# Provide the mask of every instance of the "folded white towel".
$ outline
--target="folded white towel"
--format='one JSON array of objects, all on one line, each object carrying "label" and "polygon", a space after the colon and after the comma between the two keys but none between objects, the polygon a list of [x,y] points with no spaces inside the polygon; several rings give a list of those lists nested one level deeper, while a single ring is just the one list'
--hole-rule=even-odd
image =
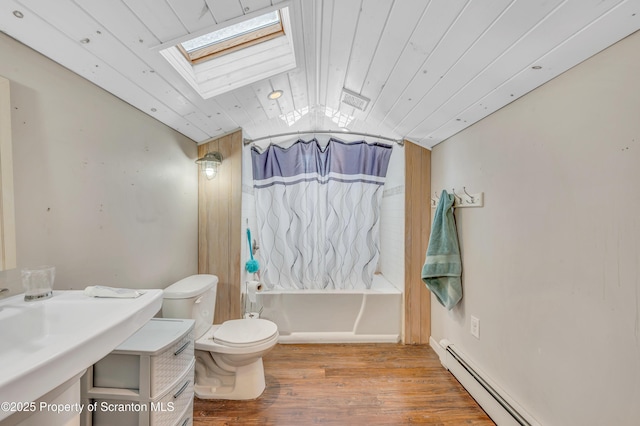
[{"label": "folded white towel", "polygon": [[90,297],[111,298],[136,298],[144,294],[144,292],[139,291],[131,289],[117,288],[110,287],[104,286],[89,286],[85,288],[84,293],[85,295]]}]

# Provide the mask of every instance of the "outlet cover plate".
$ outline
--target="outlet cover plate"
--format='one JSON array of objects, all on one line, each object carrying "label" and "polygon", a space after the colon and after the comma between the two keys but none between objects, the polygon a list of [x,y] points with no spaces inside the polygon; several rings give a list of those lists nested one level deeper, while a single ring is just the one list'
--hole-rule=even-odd
[{"label": "outlet cover plate", "polygon": [[475,337],[480,340],[480,321],[477,317],[471,316],[470,327],[470,333]]}]

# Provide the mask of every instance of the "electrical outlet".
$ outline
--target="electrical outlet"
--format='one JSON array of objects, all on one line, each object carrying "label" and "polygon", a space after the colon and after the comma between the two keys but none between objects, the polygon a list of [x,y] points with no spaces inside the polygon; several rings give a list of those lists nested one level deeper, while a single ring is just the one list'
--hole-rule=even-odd
[{"label": "electrical outlet", "polygon": [[471,316],[470,327],[470,333],[475,337],[480,340],[480,321],[477,317]]}]

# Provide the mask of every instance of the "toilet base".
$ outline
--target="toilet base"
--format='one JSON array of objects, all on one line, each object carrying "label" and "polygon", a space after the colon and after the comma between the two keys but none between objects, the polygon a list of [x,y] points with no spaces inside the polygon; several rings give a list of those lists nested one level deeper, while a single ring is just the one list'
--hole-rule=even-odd
[{"label": "toilet base", "polygon": [[[203,399],[249,400],[258,398],[263,392],[266,386],[262,357],[256,361],[243,366],[235,367],[235,374],[221,370],[219,366],[213,372],[210,365],[208,371],[204,369],[204,365],[201,364],[201,368],[196,367],[196,377],[194,390],[197,397]],[[197,358],[197,364],[202,362],[203,359]]]}]

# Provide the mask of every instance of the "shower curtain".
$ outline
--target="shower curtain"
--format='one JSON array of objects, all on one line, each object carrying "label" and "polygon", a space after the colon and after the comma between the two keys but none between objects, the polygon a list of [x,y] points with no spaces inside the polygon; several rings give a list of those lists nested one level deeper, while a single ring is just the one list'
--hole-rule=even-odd
[{"label": "shower curtain", "polygon": [[379,219],[383,188],[392,147],[384,144],[369,144],[363,141],[351,143],[330,139],[325,149],[314,139],[307,142],[300,140],[286,149],[272,144],[262,153],[252,147],[252,159],[259,237],[261,244],[260,255],[262,279],[268,288],[303,289],[355,289],[370,288],[379,256]]}]

